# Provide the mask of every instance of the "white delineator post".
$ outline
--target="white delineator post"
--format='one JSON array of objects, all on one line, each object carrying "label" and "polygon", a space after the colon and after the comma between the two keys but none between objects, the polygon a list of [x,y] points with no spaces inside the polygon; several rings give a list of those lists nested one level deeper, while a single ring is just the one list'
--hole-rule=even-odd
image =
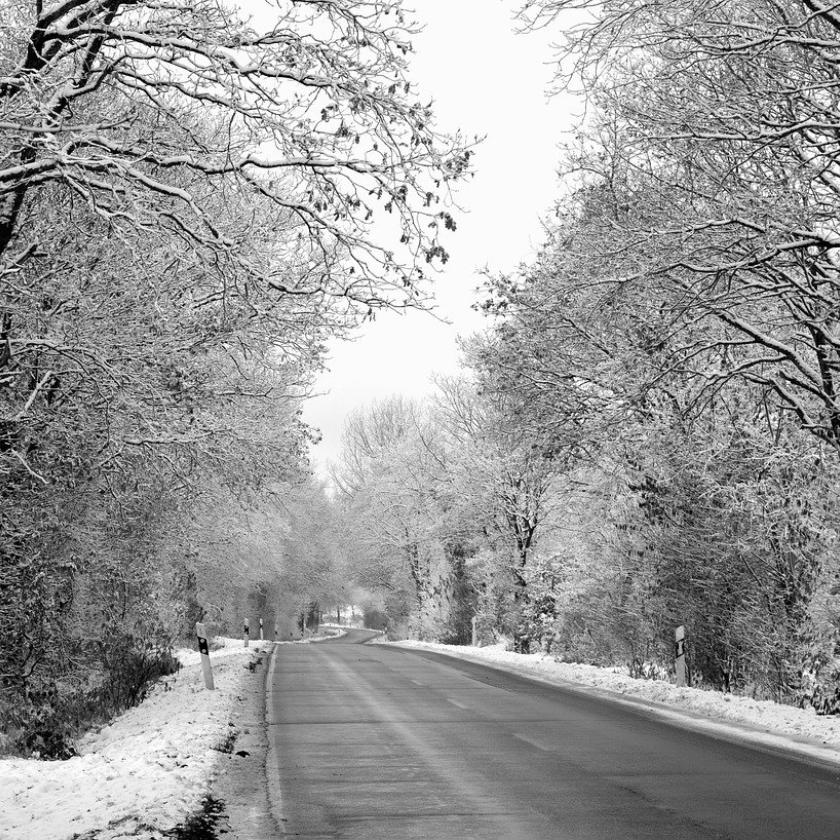
[{"label": "white delineator post", "polygon": [[273,641],[276,642],[278,641],[279,632],[279,628],[278,623],[276,620],[274,624],[273,637]]},{"label": "white delineator post", "polygon": [[215,690],[214,682],[209,654],[209,649],[205,629],[203,623],[197,621],[195,628],[201,660],[205,688],[209,690]]},{"label": "white delineator post", "polygon": [[472,632],[472,646],[477,646],[477,616],[473,616],[471,620]]},{"label": "white delineator post", "polygon": [[685,638],[685,627],[682,624],[675,629],[675,657],[676,685],[683,688],[686,684]]},{"label": "white delineator post", "polygon": [[262,641],[264,640],[263,627],[263,619],[264,618],[260,617],[259,622],[259,626],[260,640]]},{"label": "white delineator post", "polygon": [[249,619],[244,619],[243,633],[244,647],[249,647]]}]

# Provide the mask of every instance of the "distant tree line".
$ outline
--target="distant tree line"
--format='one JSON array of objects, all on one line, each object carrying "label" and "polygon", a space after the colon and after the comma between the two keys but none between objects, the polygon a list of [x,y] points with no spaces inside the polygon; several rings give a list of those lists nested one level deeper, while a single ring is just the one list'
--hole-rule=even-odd
[{"label": "distant tree line", "polygon": [[834,6],[814,0],[750,0],[746,2],[533,0],[521,11],[524,27],[550,27],[561,40],[556,86],[580,89],[587,100],[586,116],[565,142],[561,192],[539,256],[510,275],[487,277],[481,305],[490,320],[486,331],[466,342],[464,380],[441,382],[437,397],[422,405],[385,404],[350,422],[338,482],[351,522],[370,517],[359,539],[366,549],[359,576],[384,588],[383,602],[413,635],[463,642],[472,615],[485,639],[505,634],[520,651],[542,647],[572,660],[628,664],[634,675],[654,674],[671,667],[675,625],[687,626],[691,672],[700,684],[832,710],[837,708],[840,597],[838,452],[840,448],[840,143],[837,136],[840,82],[840,16]]}]

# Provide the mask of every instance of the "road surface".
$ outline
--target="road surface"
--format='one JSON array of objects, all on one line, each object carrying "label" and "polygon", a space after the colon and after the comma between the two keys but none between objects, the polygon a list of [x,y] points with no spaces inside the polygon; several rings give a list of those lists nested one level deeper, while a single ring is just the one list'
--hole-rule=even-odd
[{"label": "road surface", "polygon": [[710,838],[741,840],[837,840],[840,836],[840,772],[705,736],[659,722],[652,714],[477,665],[428,653],[352,642],[365,638],[360,630],[334,643],[280,646],[276,649],[268,717],[274,813],[286,837],[409,840],[560,840],[694,840]]}]

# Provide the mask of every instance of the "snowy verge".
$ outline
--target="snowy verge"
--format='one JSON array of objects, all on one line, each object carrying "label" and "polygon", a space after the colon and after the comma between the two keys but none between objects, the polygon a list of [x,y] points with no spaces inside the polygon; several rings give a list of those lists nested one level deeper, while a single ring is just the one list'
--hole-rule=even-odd
[{"label": "snowy verge", "polygon": [[320,625],[319,631],[301,640],[303,642],[317,642],[332,639],[336,639],[347,635],[348,628],[340,625],[324,624]]},{"label": "snowy verge", "polygon": [[3,792],[3,808],[0,812],[0,839],[5,840],[62,840],[109,829],[108,836],[157,836],[182,822],[188,814],[197,809],[213,776],[220,748],[228,738],[234,707],[239,703],[250,662],[262,648],[270,650],[270,642],[244,648],[241,639],[219,639],[224,645],[210,654],[216,691],[205,691],[198,651],[182,649],[175,652],[183,667],[177,673],[159,681],[142,703],[117,717],[112,723],[83,736],[77,745],[80,755],[62,762],[12,758],[0,760],[0,788]]},{"label": "snowy verge", "polygon": [[705,732],[710,735],[745,742],[775,750],[791,751],[834,764],[840,763],[840,718],[816,715],[812,708],[805,709],[708,690],[676,686],[664,680],[643,680],[629,677],[624,669],[561,662],[544,653],[520,654],[506,650],[503,644],[477,648],[412,641],[374,643],[436,652],[573,689],[582,690],[620,702],[643,706],[675,724]]}]

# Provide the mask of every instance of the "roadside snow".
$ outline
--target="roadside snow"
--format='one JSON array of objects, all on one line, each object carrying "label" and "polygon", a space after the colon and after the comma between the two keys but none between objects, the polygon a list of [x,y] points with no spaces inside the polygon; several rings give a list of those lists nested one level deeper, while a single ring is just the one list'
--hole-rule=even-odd
[{"label": "roadside snow", "polygon": [[697,688],[679,688],[668,681],[633,679],[622,669],[561,662],[544,653],[520,654],[506,650],[504,644],[477,648],[426,642],[402,641],[385,643],[408,648],[428,650],[562,685],[575,685],[622,702],[641,703],[672,722],[715,735],[723,736],[779,749],[792,750],[826,761],[840,764],[840,718],[833,716],[817,716],[812,708],[805,709]]},{"label": "roadside snow", "polygon": [[318,642],[331,639],[336,639],[347,635],[348,628],[340,625],[324,624],[320,625],[319,631],[299,641],[305,643]]},{"label": "roadside snow", "polygon": [[101,730],[86,734],[77,746],[81,755],[65,761],[43,761],[13,758],[0,760],[0,787],[3,803],[0,812],[0,839],[5,840],[60,840],[109,828],[108,837],[132,836],[153,837],[177,825],[199,805],[208,787],[220,747],[228,734],[233,709],[239,699],[249,662],[260,648],[260,643],[244,648],[241,640],[224,639],[222,649],[211,652],[216,691],[205,691],[198,652],[187,649],[176,651],[183,668],[176,674],[161,680],[142,704],[125,712]]}]

